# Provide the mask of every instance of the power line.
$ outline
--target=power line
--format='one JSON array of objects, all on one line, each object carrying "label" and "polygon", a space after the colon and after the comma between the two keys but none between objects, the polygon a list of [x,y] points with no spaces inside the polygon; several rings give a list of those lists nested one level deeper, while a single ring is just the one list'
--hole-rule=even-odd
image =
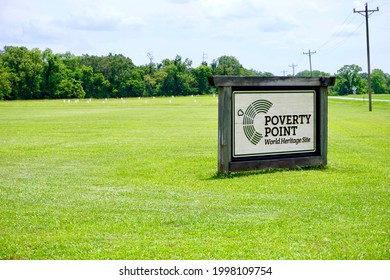
[{"label": "power line", "polygon": [[328,48],[321,52],[324,53],[330,52],[334,49],[337,48],[343,44],[353,35],[354,35],[357,30],[363,25],[364,21],[363,19],[360,24],[351,32],[341,40],[337,42],[336,43],[336,44]]},{"label": "power line", "polygon": [[368,74],[368,83],[369,103],[369,111],[372,111],[372,103],[371,84],[371,80],[370,61],[370,57],[369,38],[369,28],[368,19],[371,14],[377,11],[379,11],[379,7],[376,8],[376,10],[369,10],[368,8],[368,4],[366,3],[364,11],[356,11],[354,8],[354,13],[358,13],[364,16],[365,16],[366,24],[366,36],[367,50],[367,54]]},{"label": "power line", "polygon": [[343,22],[339,27],[337,30],[332,33],[327,41],[315,49],[319,50],[321,49],[330,42],[335,34],[343,32],[346,26],[347,26],[351,23],[354,18],[353,17],[348,21],[350,22],[346,23],[349,18],[354,14],[350,12]]},{"label": "power line", "polygon": [[203,65],[206,61],[206,60],[208,57],[207,53],[203,52],[202,59],[202,63]]}]

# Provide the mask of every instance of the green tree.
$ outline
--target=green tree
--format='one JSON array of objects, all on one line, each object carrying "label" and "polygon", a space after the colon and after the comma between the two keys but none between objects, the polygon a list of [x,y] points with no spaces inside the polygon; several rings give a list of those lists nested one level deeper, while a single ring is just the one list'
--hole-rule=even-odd
[{"label": "green tree", "polygon": [[178,71],[177,67],[166,59],[164,62],[164,67],[158,72],[162,72],[156,75],[160,78],[159,81],[159,95],[167,96],[174,95],[179,95],[177,83],[178,83],[178,77],[177,73]]},{"label": "green tree", "polygon": [[91,95],[89,97],[103,98],[107,98],[110,97],[110,82],[104,77],[102,73],[96,73],[95,75],[94,73],[93,84],[93,92],[89,94]]},{"label": "green tree", "polygon": [[102,73],[104,76],[110,83],[112,90],[111,97],[117,97],[126,96],[127,87],[127,83],[131,76],[131,73],[135,66],[130,58],[128,58],[120,54],[111,54],[111,52],[108,56],[102,57],[98,66],[98,72]]},{"label": "green tree", "polygon": [[206,94],[210,93],[210,88],[208,80],[208,77],[212,75],[212,68],[206,65],[203,64],[198,67],[193,69],[192,70],[191,72],[195,80],[195,86],[196,88],[198,93],[202,94]]},{"label": "green tree", "polygon": [[213,60],[211,66],[214,75],[240,75],[242,72],[243,68],[239,61],[234,57],[232,56],[222,56],[217,59],[218,60]]},{"label": "green tree", "polygon": [[389,88],[387,84],[387,81],[385,73],[381,70],[379,69],[375,69],[372,71],[371,78],[371,86],[373,93],[379,94],[384,93],[389,93]]},{"label": "green tree", "polygon": [[12,86],[11,83],[11,75],[6,68],[3,63],[0,55],[0,100],[7,99],[11,99]]},{"label": "green tree", "polygon": [[79,68],[79,57],[69,52],[67,52],[63,54],[57,54],[57,55],[62,61],[66,67],[68,69],[74,72]]},{"label": "green tree", "polygon": [[85,94],[85,92],[81,84],[81,81],[79,81],[73,78],[65,78],[59,84],[57,92],[55,93],[55,97],[58,98],[84,98]]},{"label": "green tree", "polygon": [[178,94],[181,95],[190,95],[196,93],[197,93],[196,81],[194,77],[195,76],[192,76],[190,72],[186,71],[184,72],[180,72],[178,75]]},{"label": "green tree", "polygon": [[4,67],[8,69],[10,76],[9,76],[12,88],[11,96],[16,99],[26,99],[39,98],[41,97],[40,90],[41,80],[43,68],[43,64],[40,49],[33,49],[30,51],[25,47],[11,47],[4,47],[4,50],[1,55]]},{"label": "green tree", "polygon": [[153,96],[157,94],[157,82],[156,78],[154,74],[147,74],[142,78],[144,78],[145,92],[145,96]]},{"label": "green tree", "polygon": [[51,98],[55,97],[55,93],[57,92],[60,82],[65,78],[67,74],[66,70],[66,66],[61,58],[61,56],[57,54],[53,54],[53,52],[49,49],[45,49],[42,53],[43,65],[42,80],[42,84],[41,89],[43,96],[47,98]]},{"label": "green tree", "polygon": [[363,69],[357,65],[351,64],[353,65],[346,65],[341,68],[337,71],[336,78],[336,83],[334,89],[338,95],[343,95],[352,94],[352,88],[356,86],[357,93],[361,94],[366,92],[367,86],[366,79],[365,81],[359,73]]},{"label": "green tree", "polygon": [[259,74],[256,70],[252,69],[246,69],[242,67],[240,70],[239,75],[248,76],[258,76]]},{"label": "green tree", "polygon": [[386,73],[385,72],[386,84],[388,89],[388,93],[390,93],[390,74]]},{"label": "green tree", "polygon": [[170,96],[171,95],[187,95],[192,94],[196,92],[195,84],[196,82],[194,77],[190,74],[191,66],[192,62],[188,59],[182,60],[181,56],[177,55],[174,60],[165,59],[162,64],[158,66],[158,70],[155,73],[157,84],[157,94],[160,95]]},{"label": "green tree", "polygon": [[[80,57],[79,61],[80,65],[90,66],[95,74],[101,73],[104,77],[109,83],[109,88],[107,93],[109,93],[109,97],[122,97],[128,95],[128,82],[131,76],[132,71],[136,68],[131,59],[124,56],[120,54],[115,54],[109,53],[109,56],[94,56],[84,55]],[[106,87],[106,81],[103,86]]]},{"label": "green tree", "polygon": [[94,77],[95,75],[91,66],[87,66],[83,65],[75,71],[75,79],[81,81],[82,86],[85,92],[85,98],[89,98],[93,97],[95,89],[94,82]]},{"label": "green tree", "polygon": [[142,77],[140,72],[136,70],[134,70],[131,74],[130,78],[127,82],[128,92],[129,93],[124,96],[138,97],[143,96],[145,91],[145,83],[143,78]]},{"label": "green tree", "polygon": [[323,72],[319,70],[313,70],[311,74],[310,70],[303,70],[305,71],[298,72],[296,75],[296,76],[301,77],[311,77],[309,76],[317,77],[326,76],[330,76],[330,74],[325,72]]}]

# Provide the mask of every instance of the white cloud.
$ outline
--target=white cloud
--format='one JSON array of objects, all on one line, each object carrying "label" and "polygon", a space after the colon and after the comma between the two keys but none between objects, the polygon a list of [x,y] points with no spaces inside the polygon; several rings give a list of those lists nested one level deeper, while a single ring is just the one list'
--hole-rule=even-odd
[{"label": "white cloud", "polygon": [[269,17],[262,19],[258,26],[259,29],[265,32],[282,32],[289,31],[295,29],[301,25],[295,18],[287,16],[276,16],[272,17]]},{"label": "white cloud", "polygon": [[[364,60],[364,27],[357,28],[365,18],[353,12],[353,8],[364,9],[364,2],[330,0],[326,2],[322,0],[303,1],[299,0],[147,0],[140,1],[130,0],[66,0],[61,1],[43,0],[1,0],[0,19],[0,46],[15,44],[43,48],[54,46],[53,51],[69,51],[76,54],[85,53],[95,54],[120,53],[132,58],[137,64],[148,63],[146,52],[153,51],[156,61],[179,54],[194,61],[193,66],[200,64],[203,51],[208,53],[209,61],[223,55],[233,55],[246,63],[245,67],[280,73],[281,68],[293,61],[300,64],[299,60],[307,60],[302,51],[322,47],[315,57],[315,61],[322,59],[330,72],[345,60]],[[388,52],[374,45],[388,46],[388,21],[385,14],[375,13],[370,20],[370,29],[373,57],[380,57],[381,65],[372,65],[379,68],[390,61]],[[362,48],[359,53],[352,53],[350,45]],[[325,49],[328,55],[327,59],[322,58]],[[375,50],[382,50],[379,54],[375,54]],[[342,21],[349,15],[348,20]]]},{"label": "white cloud", "polygon": [[190,2],[192,0],[170,0],[170,2],[177,4],[186,4]]},{"label": "white cloud", "polygon": [[144,20],[140,17],[127,16],[113,9],[108,10],[96,9],[89,9],[85,10],[80,10],[70,15],[70,17],[65,20],[64,25],[73,29],[88,30],[102,31],[115,30],[121,28],[138,28],[144,26],[145,24]]},{"label": "white cloud", "polygon": [[236,15],[240,13],[242,0],[216,0],[212,1],[208,0],[199,0],[200,5],[202,9],[202,12],[209,17],[221,19],[222,18],[226,18],[233,15]]}]

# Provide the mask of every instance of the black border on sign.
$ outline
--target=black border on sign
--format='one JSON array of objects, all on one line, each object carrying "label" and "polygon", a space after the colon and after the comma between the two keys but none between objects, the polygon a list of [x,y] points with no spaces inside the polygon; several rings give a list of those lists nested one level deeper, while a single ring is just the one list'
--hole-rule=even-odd
[{"label": "black border on sign", "polygon": [[[254,90],[232,91],[232,131],[232,159],[242,158],[259,157],[263,158],[264,157],[276,155],[285,155],[300,154],[315,153],[318,146],[317,143],[317,130],[318,125],[317,120],[317,94],[314,89],[306,90],[298,90]],[[313,95],[313,116],[314,120],[313,125],[314,133],[314,137],[313,142],[314,148],[309,150],[289,150],[277,152],[265,152],[246,154],[242,154],[236,155],[235,152],[236,143],[235,134],[235,122],[236,118],[235,105],[235,96],[241,94],[256,94],[260,95],[265,94],[293,94],[296,93],[303,93],[307,94],[312,93]]]},{"label": "black border on sign", "polygon": [[[233,92],[249,92],[253,91],[258,92],[275,92],[298,91],[314,91],[315,93],[315,141],[315,151],[305,151],[294,153],[288,153],[256,156],[236,157],[234,155],[233,133],[234,129],[233,116],[230,130],[232,139],[231,154],[231,161],[230,166],[234,166],[241,163],[247,163],[249,166],[252,161],[256,166],[255,162],[265,162],[270,161],[272,162],[280,160],[286,160],[290,162],[299,161],[303,160],[304,161],[309,158],[323,158],[323,153],[321,143],[321,112],[321,108],[320,87],[310,86],[306,87],[286,86],[277,87],[251,86],[232,86],[231,89],[232,94],[231,105],[231,113],[234,114],[233,109],[233,105],[234,99]],[[233,167],[231,171],[235,171]]]}]

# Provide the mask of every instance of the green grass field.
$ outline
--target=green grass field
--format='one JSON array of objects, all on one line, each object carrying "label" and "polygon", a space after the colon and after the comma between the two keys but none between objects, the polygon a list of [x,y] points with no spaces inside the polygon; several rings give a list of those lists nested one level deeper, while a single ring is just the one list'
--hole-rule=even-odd
[{"label": "green grass field", "polygon": [[145,99],[107,100],[104,104],[99,100],[65,103],[61,100],[0,102],[0,259],[262,259],[390,259],[390,102],[374,102],[373,112],[368,112],[368,105],[358,101],[329,99],[329,140],[328,167],[320,169],[303,169],[236,173],[226,177],[217,176],[217,98],[211,96]]}]

